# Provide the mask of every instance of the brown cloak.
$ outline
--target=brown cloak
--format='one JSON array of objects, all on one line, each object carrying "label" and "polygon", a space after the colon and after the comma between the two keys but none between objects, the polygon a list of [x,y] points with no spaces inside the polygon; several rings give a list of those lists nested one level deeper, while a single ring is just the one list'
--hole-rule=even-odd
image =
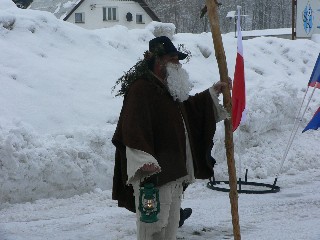
[{"label": "brown cloak", "polygon": [[214,116],[212,99],[208,90],[190,97],[184,103],[179,103],[172,98],[165,85],[155,78],[145,78],[134,81],[124,99],[117,127],[114,135],[112,141],[116,148],[112,198],[118,201],[119,207],[124,207],[135,213],[135,206],[132,186],[125,185],[128,179],[127,172],[126,146],[143,151],[153,156],[158,162],[161,168],[161,172],[147,179],[159,186],[187,175],[186,162],[186,142],[182,114],[187,126],[194,166],[194,174],[196,178],[201,179],[211,178],[213,171],[213,167],[211,159],[211,151],[213,144],[212,140],[216,129],[216,122]]}]

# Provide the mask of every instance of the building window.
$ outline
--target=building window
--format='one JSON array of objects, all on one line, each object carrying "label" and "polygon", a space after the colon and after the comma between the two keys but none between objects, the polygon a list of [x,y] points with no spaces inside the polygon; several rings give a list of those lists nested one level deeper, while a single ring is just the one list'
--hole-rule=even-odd
[{"label": "building window", "polygon": [[84,23],[85,21],[84,17],[84,13],[75,13],[75,23]]},{"label": "building window", "polygon": [[136,23],[139,24],[144,24],[144,22],[143,15],[141,14],[136,14]]},{"label": "building window", "polygon": [[106,21],[118,21],[118,15],[117,17],[118,13],[117,15],[118,10],[117,7],[103,7],[103,20]]}]

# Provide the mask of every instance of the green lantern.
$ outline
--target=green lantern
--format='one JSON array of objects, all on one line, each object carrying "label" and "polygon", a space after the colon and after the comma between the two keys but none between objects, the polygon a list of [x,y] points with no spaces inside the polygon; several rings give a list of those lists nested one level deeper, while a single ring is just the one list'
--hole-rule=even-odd
[{"label": "green lantern", "polygon": [[147,223],[153,223],[158,221],[158,219],[157,215],[160,211],[159,190],[154,187],[154,184],[150,183],[146,183],[143,188],[140,188],[139,203],[139,210],[141,213],[140,221]]}]

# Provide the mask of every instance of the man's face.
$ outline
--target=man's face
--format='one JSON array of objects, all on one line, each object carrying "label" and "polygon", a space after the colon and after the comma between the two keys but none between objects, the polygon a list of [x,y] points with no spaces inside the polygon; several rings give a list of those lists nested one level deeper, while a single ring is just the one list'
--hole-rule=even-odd
[{"label": "man's face", "polygon": [[175,64],[179,64],[179,62],[178,55],[176,54],[167,54],[162,58],[164,58],[164,62],[169,63]]},{"label": "man's face", "polygon": [[162,72],[163,76],[167,76],[168,72],[167,74],[167,70],[166,68],[168,64],[178,64],[176,65],[180,64],[179,62],[178,55],[176,54],[167,54],[163,56],[162,56],[160,60],[160,71]]}]

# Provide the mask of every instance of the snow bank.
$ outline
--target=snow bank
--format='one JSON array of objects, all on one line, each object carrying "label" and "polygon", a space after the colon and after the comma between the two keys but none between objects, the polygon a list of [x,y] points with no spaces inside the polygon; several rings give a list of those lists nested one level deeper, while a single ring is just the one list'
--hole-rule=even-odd
[{"label": "snow bank", "polygon": [[9,0],[1,0],[0,5],[0,10],[2,10],[12,8],[17,8],[17,7],[13,1]]},{"label": "snow bank", "polygon": [[113,160],[114,150],[111,145],[111,141],[113,129],[88,129],[71,132],[65,132],[64,134],[46,135],[40,135],[21,123],[17,123],[9,128],[1,123],[0,128],[0,150],[1,162],[0,187],[1,189],[0,202],[21,202],[50,197],[69,197],[79,193],[88,192],[96,188],[105,189],[111,189],[111,181],[113,174]]}]

